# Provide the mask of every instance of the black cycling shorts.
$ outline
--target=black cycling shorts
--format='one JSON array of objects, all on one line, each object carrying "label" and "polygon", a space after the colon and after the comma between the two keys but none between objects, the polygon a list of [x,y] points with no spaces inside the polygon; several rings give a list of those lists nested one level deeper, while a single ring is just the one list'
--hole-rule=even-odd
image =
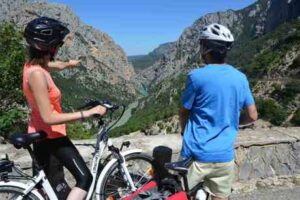
[{"label": "black cycling shorts", "polygon": [[51,184],[51,175],[53,175],[53,168],[51,168],[51,157],[53,156],[65,167],[69,170],[76,180],[76,186],[88,192],[88,190],[92,182],[92,176],[83,159],[76,148],[73,144],[68,137],[61,137],[63,138],[52,139],[48,139],[38,142],[33,145],[33,149],[39,165],[43,167],[48,178]]}]

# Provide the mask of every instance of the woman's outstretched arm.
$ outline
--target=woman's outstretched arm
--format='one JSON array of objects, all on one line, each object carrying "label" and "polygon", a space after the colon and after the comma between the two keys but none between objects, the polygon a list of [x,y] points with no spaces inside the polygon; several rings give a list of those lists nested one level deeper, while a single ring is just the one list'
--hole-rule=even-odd
[{"label": "woman's outstretched arm", "polygon": [[48,63],[48,68],[52,70],[52,69],[57,70],[62,70],[67,68],[71,68],[79,66],[80,62],[80,60],[69,60],[68,62],[58,61],[52,61]]}]

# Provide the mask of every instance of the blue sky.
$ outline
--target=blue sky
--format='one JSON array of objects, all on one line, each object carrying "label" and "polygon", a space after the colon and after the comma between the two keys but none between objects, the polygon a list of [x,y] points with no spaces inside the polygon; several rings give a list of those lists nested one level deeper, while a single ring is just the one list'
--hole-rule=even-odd
[{"label": "blue sky", "polygon": [[224,11],[228,9],[241,9],[255,2],[257,0],[48,0],[52,2],[67,4],[80,18],[84,22],[98,29],[107,33],[112,37],[114,41],[122,47],[128,55],[134,55],[147,54],[160,44],[167,42],[176,41],[185,28],[191,25],[198,18],[208,13],[219,11]]}]

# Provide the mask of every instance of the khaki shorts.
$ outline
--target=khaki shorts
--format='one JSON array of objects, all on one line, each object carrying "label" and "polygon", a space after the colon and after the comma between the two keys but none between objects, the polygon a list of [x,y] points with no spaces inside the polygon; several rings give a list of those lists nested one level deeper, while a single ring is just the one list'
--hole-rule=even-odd
[{"label": "khaki shorts", "polygon": [[216,197],[225,198],[227,198],[231,193],[232,186],[234,182],[234,161],[223,163],[202,163],[194,161],[190,168],[189,168],[187,176],[189,187],[191,189],[196,186],[196,185],[202,181],[204,181],[204,188],[207,192]]}]

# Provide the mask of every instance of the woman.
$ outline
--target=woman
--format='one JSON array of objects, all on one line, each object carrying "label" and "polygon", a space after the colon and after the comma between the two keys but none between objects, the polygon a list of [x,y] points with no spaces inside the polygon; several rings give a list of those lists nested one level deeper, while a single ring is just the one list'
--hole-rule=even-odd
[{"label": "woman", "polygon": [[97,106],[89,110],[71,113],[62,113],[60,102],[61,98],[61,93],[53,81],[49,72],[49,68],[60,68],[71,67],[79,63],[75,61],[64,63],[51,63],[59,48],[64,43],[63,41],[69,30],[59,21],[46,17],[40,17],[29,22],[26,27],[24,35],[28,44],[29,58],[24,66],[23,77],[23,91],[31,108],[31,116],[28,129],[28,133],[42,130],[47,133],[47,139],[34,145],[34,150],[36,154],[39,164],[46,165],[49,163],[50,156],[56,157],[72,174],[76,180],[76,185],[71,191],[67,198],[71,200],[84,199],[92,181],[92,176],[83,159],[80,155],[78,151],[66,135],[66,127],[65,123],[77,120],[82,120],[87,117],[90,117],[96,114],[104,115],[106,112],[106,108],[102,106]]}]

